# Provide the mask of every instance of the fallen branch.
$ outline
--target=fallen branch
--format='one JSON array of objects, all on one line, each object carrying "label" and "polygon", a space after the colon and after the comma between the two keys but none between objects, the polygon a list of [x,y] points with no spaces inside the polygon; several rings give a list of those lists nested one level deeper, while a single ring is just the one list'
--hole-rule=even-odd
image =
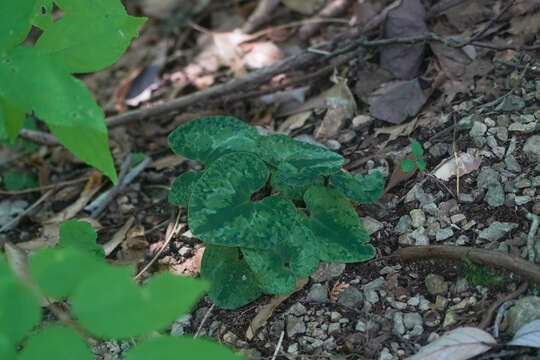
[{"label": "fallen branch", "polygon": [[458,246],[436,246],[421,246],[402,248],[395,251],[393,255],[403,261],[434,258],[440,258],[461,261],[466,256],[474,263],[482,265],[488,265],[502,268],[522,276],[540,286],[540,266],[536,265],[516,256],[506,254],[499,251],[480,249],[470,247]]}]

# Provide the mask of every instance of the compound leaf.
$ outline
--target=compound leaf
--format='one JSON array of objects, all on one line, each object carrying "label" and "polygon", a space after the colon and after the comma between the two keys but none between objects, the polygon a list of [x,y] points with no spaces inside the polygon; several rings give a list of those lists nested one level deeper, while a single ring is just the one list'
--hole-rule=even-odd
[{"label": "compound leaf", "polygon": [[56,248],[44,249],[37,252],[30,257],[29,264],[30,273],[34,281],[46,295],[57,299],[61,299],[72,295],[81,282],[87,277],[92,274],[103,269],[107,265],[102,259],[101,261],[93,254],[83,252],[76,248],[71,247],[60,249]]},{"label": "compound leaf", "polygon": [[36,0],[27,0],[23,1],[0,1],[0,51],[7,50],[19,44],[25,40],[31,29],[31,20],[33,13]]},{"label": "compound leaf", "polygon": [[414,140],[411,144],[412,152],[416,157],[420,157],[423,156],[424,152],[424,151],[421,145],[418,141]]},{"label": "compound leaf", "polygon": [[244,305],[256,299],[261,296],[262,292],[253,273],[241,256],[239,249],[234,247],[227,247],[212,245],[207,245],[203,255],[201,266],[201,277],[208,280],[210,284],[208,295],[217,306],[226,309],[235,309]]},{"label": "compound leaf", "polygon": [[[138,29],[147,19],[128,16],[119,0],[110,0],[106,1],[92,1],[92,3],[60,1],[60,5],[65,7],[66,15],[52,23],[40,37],[34,46],[41,55],[50,57],[66,66],[66,70],[71,73],[86,73],[100,70],[114,63],[125,51],[133,38],[138,36]],[[82,27],[85,31],[79,31]]]},{"label": "compound leaf", "polygon": [[71,246],[84,252],[95,255],[99,258],[105,258],[104,248],[96,243],[97,235],[91,224],[85,221],[79,221],[73,218],[72,220],[65,222],[60,226],[59,233],[59,242],[62,246],[67,247]]},{"label": "compound leaf", "polygon": [[247,153],[230,153],[219,158],[208,168],[194,186],[189,204],[188,221],[192,233],[203,241],[216,245],[269,249],[275,247],[288,233],[295,220],[296,208],[292,202],[279,196],[271,196],[257,202],[251,201],[251,195],[265,185],[269,172],[264,162],[255,155]]},{"label": "compound leaf", "polygon": [[65,359],[92,360],[94,357],[90,349],[77,333],[76,331],[65,326],[57,325],[52,325],[45,328],[29,339],[22,351],[18,356],[16,360],[30,360],[41,359],[46,360]]},{"label": "compound leaf", "polygon": [[183,173],[174,180],[171,186],[171,189],[168,196],[169,203],[176,206],[187,206],[189,202],[193,188],[194,184],[198,181],[202,174],[202,171],[197,172],[193,171],[189,171]]},{"label": "compound leaf", "polygon": [[320,251],[320,259],[330,262],[359,262],[371,259],[374,255],[374,248],[368,243],[369,235],[362,227],[357,214],[349,200],[344,197],[339,191],[321,186],[316,185],[309,188],[304,196],[304,200],[310,213],[308,221],[309,226],[318,242]]},{"label": "compound leaf", "polygon": [[417,159],[416,162],[417,168],[418,166],[419,171],[423,171],[426,167],[427,165],[424,159]]},{"label": "compound leaf", "polygon": [[404,173],[407,173],[413,171],[415,167],[415,164],[413,160],[409,159],[406,159],[401,161],[401,167]]},{"label": "compound leaf", "polygon": [[[82,160],[104,172],[114,183],[118,182],[111,154],[108,148],[107,133],[103,112],[93,100],[91,95],[83,83],[67,73],[61,64],[57,64],[49,58],[41,56],[38,51],[33,48],[20,46],[11,51],[0,55],[0,97],[12,106],[26,113],[34,112],[41,119],[46,122],[50,129],[66,147]],[[83,135],[85,141],[80,141]]]},{"label": "compound leaf", "polygon": [[200,161],[207,166],[213,161],[225,154],[233,152],[254,152],[257,140],[260,137],[254,128],[239,120],[233,117],[215,116],[197,118],[178,128],[170,134],[168,139],[169,145],[174,152],[187,158]]},{"label": "compound leaf", "polygon": [[340,155],[324,148],[295,140],[283,134],[276,134],[274,135],[260,137],[257,148],[258,155],[265,161],[277,169],[275,174],[277,181],[291,185],[305,185],[313,182],[321,175],[329,175],[339,171],[344,161]]},{"label": "compound leaf", "polygon": [[128,351],[125,360],[146,360],[150,359],[171,360],[175,360],[179,359],[179,354],[186,359],[213,360],[217,359],[224,360],[241,360],[242,358],[226,347],[216,343],[207,339],[196,339],[187,336],[177,337],[171,337],[166,336],[158,338],[150,339],[139,344]]},{"label": "compound leaf", "polygon": [[382,194],[384,187],[384,180],[380,172],[376,172],[364,176],[360,174],[353,175],[347,172],[340,172],[330,176],[330,179],[337,190],[338,190],[349,199],[361,203],[371,203],[376,201]]}]

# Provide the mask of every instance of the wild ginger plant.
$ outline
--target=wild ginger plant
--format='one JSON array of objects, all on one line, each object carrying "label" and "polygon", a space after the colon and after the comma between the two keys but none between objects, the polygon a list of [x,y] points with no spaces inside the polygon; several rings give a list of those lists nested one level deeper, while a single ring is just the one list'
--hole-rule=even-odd
[{"label": "wild ginger plant", "polygon": [[321,260],[329,262],[361,262],[373,258],[374,250],[351,201],[362,203],[372,203],[382,194],[384,183],[381,174],[377,172],[366,176],[350,174],[341,170],[344,160],[342,156],[325,148],[298,141],[281,134],[260,137],[255,128],[233,117],[214,116],[198,118],[176,129],[169,137],[169,144],[173,151],[189,159],[200,161],[204,166],[204,170],[185,172],[174,180],[169,195],[170,204],[188,207],[188,224],[192,233],[207,244],[202,260],[201,276],[210,282],[209,296],[217,306],[228,309],[238,308],[254,300],[264,293],[287,294],[295,290],[297,278],[307,277],[313,273]]}]

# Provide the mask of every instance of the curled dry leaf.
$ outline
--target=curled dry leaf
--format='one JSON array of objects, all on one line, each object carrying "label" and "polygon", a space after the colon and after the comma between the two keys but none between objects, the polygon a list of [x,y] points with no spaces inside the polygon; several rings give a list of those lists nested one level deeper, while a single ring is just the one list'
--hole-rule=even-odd
[{"label": "curled dry leaf", "polygon": [[445,334],[431,343],[421,348],[419,352],[413,356],[407,358],[407,360],[464,360],[472,358],[489,350],[494,345],[496,345],[496,340],[490,334],[483,330],[471,327],[462,327],[453,330]]},{"label": "curled dry leaf", "polygon": [[336,282],[330,291],[329,297],[332,302],[334,302],[337,300],[337,296],[350,286],[350,284],[343,282]]},{"label": "curled dry leaf", "polygon": [[467,153],[459,152],[456,157],[447,158],[440,163],[435,169],[433,173],[434,176],[442,180],[447,181],[454,176],[459,172],[459,176],[465,175],[473,171],[478,169],[481,163],[481,158],[475,155]]},{"label": "curled dry leaf", "polygon": [[184,276],[197,276],[200,272],[202,257],[205,250],[205,246],[200,248],[196,249],[195,254],[191,257],[187,259],[183,262],[179,264],[171,265],[170,269],[173,274]]}]

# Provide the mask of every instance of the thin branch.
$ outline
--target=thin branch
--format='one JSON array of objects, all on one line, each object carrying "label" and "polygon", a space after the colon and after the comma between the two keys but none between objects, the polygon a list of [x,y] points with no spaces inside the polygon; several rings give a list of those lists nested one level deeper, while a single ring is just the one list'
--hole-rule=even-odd
[{"label": "thin branch", "polygon": [[495,267],[503,268],[520,275],[528,279],[538,285],[540,285],[540,266],[536,265],[516,256],[510,255],[497,251],[461,246],[441,246],[435,245],[433,246],[421,246],[402,248],[395,251],[392,255],[397,257],[402,261],[406,261],[422,259],[437,258],[449,259],[458,261],[462,261],[464,256],[468,256],[473,263]]},{"label": "thin branch", "polygon": [[489,325],[493,317],[497,310],[502,304],[519,296],[527,290],[528,286],[528,282],[523,282],[519,287],[519,288],[503,297],[502,297],[497,300],[491,305],[487,311],[478,327],[482,329],[486,329]]}]

